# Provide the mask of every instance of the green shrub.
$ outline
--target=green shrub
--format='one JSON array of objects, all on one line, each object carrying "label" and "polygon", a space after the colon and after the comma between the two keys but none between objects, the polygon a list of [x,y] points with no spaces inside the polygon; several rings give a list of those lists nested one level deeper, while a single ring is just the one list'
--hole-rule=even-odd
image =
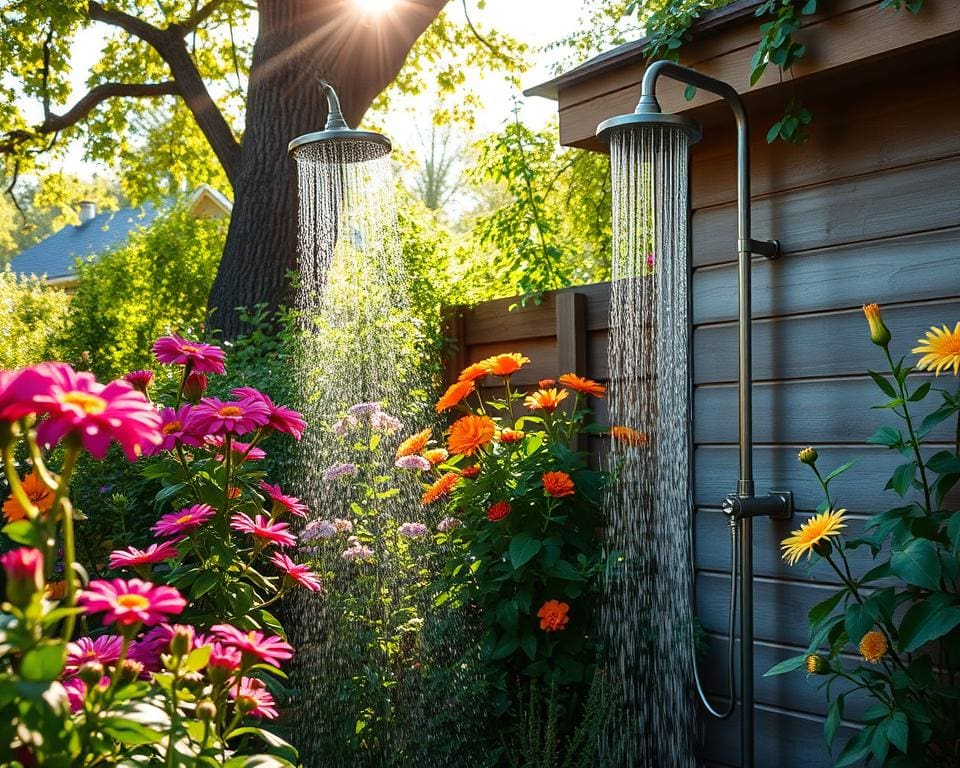
[{"label": "green shrub", "polygon": [[0,274],[0,369],[17,368],[44,360],[56,358],[60,352],[58,342],[66,325],[70,305],[69,298],[63,291],[47,287],[41,278],[17,276],[7,265]]}]

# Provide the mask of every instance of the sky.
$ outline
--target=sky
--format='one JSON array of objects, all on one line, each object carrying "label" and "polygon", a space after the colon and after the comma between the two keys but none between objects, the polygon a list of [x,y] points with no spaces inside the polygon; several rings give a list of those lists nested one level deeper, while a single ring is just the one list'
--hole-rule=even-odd
[{"label": "sky", "polygon": [[[487,0],[483,8],[477,8],[478,0],[466,0],[474,24],[482,30],[492,28],[512,36],[532,47],[532,67],[522,75],[522,87],[527,88],[553,77],[551,67],[561,54],[557,51],[538,50],[576,31],[583,5],[582,0]],[[514,99],[520,96],[498,76],[483,78],[474,75],[468,83],[481,97],[484,106],[476,115],[476,136],[495,131],[511,118]],[[95,25],[78,35],[74,51],[74,99],[83,93],[83,85],[90,67],[99,57],[103,29]],[[418,118],[431,104],[423,103],[412,113],[408,110],[389,114],[384,129],[397,145],[415,149],[420,143],[416,128]],[[521,117],[528,125],[540,127],[556,113],[556,102],[536,97],[521,98]],[[103,169],[82,159],[82,151],[70,152],[62,167],[66,171],[88,177]],[[463,20],[463,0],[451,0],[447,9],[458,20]],[[359,3],[383,3],[391,0],[352,0]]]}]

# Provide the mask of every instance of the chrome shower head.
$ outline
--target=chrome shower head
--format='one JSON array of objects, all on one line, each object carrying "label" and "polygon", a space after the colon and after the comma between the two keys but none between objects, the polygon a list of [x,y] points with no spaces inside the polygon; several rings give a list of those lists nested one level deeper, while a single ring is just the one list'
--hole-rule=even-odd
[{"label": "chrome shower head", "polygon": [[288,152],[295,158],[305,156],[318,145],[334,145],[339,149],[338,161],[345,163],[353,163],[377,159],[388,155],[392,148],[390,140],[385,136],[376,132],[351,129],[344,119],[337,93],[330,82],[320,79],[320,84],[326,94],[328,106],[328,116],[324,130],[301,135],[288,142]]},{"label": "chrome shower head", "polygon": [[651,94],[643,94],[635,112],[610,118],[599,124],[595,135],[602,141],[608,144],[612,135],[638,129],[656,127],[679,130],[687,135],[688,141],[691,145],[699,141],[702,135],[699,124],[689,118],[677,114],[663,113],[655,96]]}]

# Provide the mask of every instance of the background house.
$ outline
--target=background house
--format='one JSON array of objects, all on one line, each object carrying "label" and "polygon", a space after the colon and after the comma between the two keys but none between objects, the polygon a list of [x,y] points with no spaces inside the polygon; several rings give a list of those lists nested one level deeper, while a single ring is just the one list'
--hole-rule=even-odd
[{"label": "background house", "polygon": [[[80,205],[80,224],[67,226],[44,240],[23,251],[11,260],[11,268],[16,274],[43,276],[49,285],[70,289],[76,282],[75,264],[77,259],[96,258],[125,244],[134,230],[148,227],[167,206],[148,203],[140,207],[122,209],[111,212],[98,213],[95,202],[81,201]],[[187,213],[195,218],[220,219],[229,217],[233,204],[222,194],[208,185],[201,185],[186,200]]]}]

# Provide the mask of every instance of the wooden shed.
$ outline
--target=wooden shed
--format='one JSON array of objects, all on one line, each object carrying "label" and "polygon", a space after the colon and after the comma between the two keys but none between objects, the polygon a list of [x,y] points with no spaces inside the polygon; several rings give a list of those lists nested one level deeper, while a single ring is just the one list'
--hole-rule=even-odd
[{"label": "wooden shed", "polygon": [[[734,85],[745,99],[752,123],[754,237],[780,239],[785,254],[776,261],[757,260],[754,265],[755,467],[758,491],[785,487],[794,490],[799,513],[793,523],[755,522],[755,621],[757,765],[767,768],[808,768],[833,764],[823,739],[824,696],[800,674],[762,678],[764,670],[806,648],[806,612],[826,596],[832,574],[783,564],[777,542],[813,512],[821,497],[795,455],[806,444],[818,446],[824,467],[857,458],[857,466],[835,483],[836,494],[851,511],[851,532],[856,536],[868,514],[897,505],[897,497],[882,487],[899,458],[864,441],[885,419],[885,412],[869,409],[881,397],[865,371],[883,366],[882,353],[869,343],[861,304],[880,302],[897,351],[905,355],[929,326],[960,321],[960,1],[927,0],[917,15],[881,8],[881,0],[836,0],[805,20],[797,36],[809,49],[785,83],[773,67],[751,88],[749,63],[758,42],[757,2],[743,0],[702,18],[679,61]],[[696,581],[698,612],[712,652],[699,664],[711,692],[722,692],[729,568],[727,524],[718,507],[737,475],[735,131],[729,111],[707,92],[685,102],[682,87],[664,80],[658,92],[664,111],[688,114],[703,125],[704,136],[691,155],[695,400]],[[451,369],[507,349],[523,352],[535,360],[520,385],[571,368],[600,381],[607,377],[606,338],[609,286],[595,285],[550,294],[542,304],[508,312],[509,299],[454,312],[450,330],[461,341]],[[593,134],[599,121],[635,109],[645,66],[643,39],[604,54],[528,92],[558,100],[562,144],[601,150]],[[700,753],[708,766],[734,766],[741,760],[737,717],[720,723],[703,715]],[[815,115],[806,145],[767,144],[765,132],[795,94]],[[851,699],[844,728],[856,728],[865,704]],[[857,569],[869,568],[869,555],[861,548]],[[947,445],[952,437],[946,427],[933,437]]]}]

